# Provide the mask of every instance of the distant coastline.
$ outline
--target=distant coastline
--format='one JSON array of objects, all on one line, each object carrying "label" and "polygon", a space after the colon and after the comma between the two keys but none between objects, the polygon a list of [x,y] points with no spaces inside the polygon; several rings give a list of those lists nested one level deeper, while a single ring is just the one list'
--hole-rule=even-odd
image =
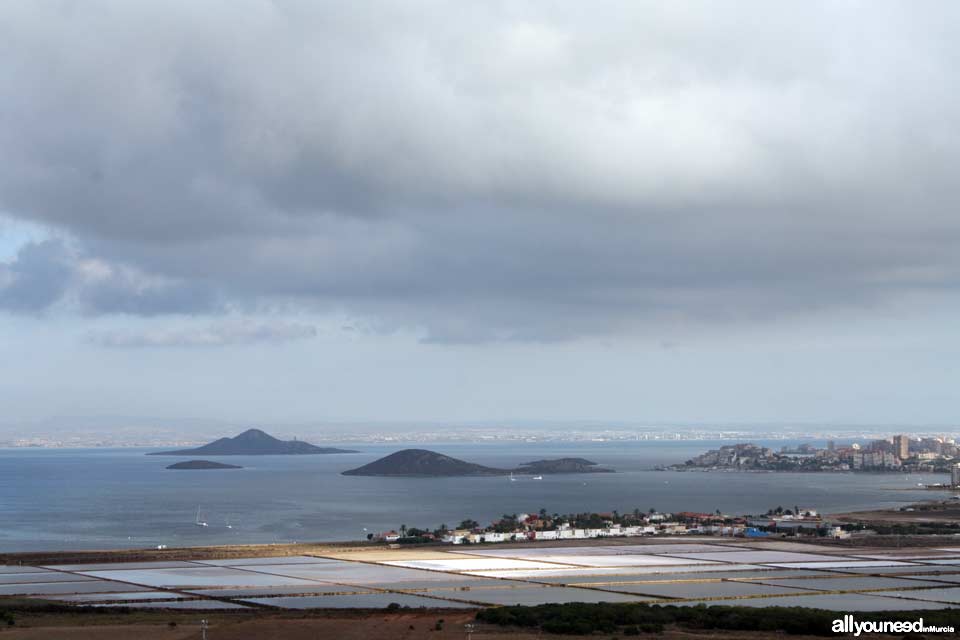
[{"label": "distant coastline", "polygon": [[960,451],[954,441],[940,438],[927,438],[912,441],[904,435],[898,435],[889,440],[879,440],[867,443],[863,448],[857,444],[838,448],[831,442],[824,448],[803,444],[793,448],[783,447],[780,451],[750,443],[742,443],[721,446],[679,464],[656,466],[656,470],[713,472],[820,473],[949,473],[960,461]]}]

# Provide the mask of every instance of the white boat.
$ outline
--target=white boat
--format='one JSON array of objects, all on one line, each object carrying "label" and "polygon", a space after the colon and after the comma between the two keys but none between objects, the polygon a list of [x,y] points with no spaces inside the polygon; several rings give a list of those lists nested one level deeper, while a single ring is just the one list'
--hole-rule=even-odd
[{"label": "white boat", "polygon": [[198,505],[196,517],[195,522],[196,526],[205,527],[209,526],[207,522],[201,519],[200,505]]},{"label": "white boat", "polygon": [[232,529],[233,527],[230,523],[229,518],[226,518],[225,521],[225,527],[228,529]]},{"label": "white boat", "polygon": [[542,475],[538,475],[531,478],[534,480],[543,480],[543,479]]},{"label": "white boat", "polygon": [[513,472],[511,472],[509,478],[511,482],[515,482],[516,480],[516,478],[514,476]]}]

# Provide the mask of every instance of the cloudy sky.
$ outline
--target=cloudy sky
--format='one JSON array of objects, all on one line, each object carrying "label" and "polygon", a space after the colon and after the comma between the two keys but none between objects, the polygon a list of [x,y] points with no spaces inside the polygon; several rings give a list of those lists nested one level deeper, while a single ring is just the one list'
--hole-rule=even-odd
[{"label": "cloudy sky", "polygon": [[578,420],[774,422],[956,423],[960,316],[960,84],[956,2],[838,2],[440,2],[190,1],[8,0],[0,6],[0,400],[6,419],[108,414],[253,420]]}]

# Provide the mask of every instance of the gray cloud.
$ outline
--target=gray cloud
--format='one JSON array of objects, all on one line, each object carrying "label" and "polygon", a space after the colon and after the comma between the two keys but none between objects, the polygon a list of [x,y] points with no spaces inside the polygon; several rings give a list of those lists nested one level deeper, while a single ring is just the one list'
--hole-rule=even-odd
[{"label": "gray cloud", "polygon": [[101,331],[88,333],[87,340],[91,343],[99,346],[113,348],[178,347],[216,347],[262,343],[279,343],[312,338],[317,335],[316,328],[310,325],[292,323],[279,322],[270,324],[243,323],[219,324],[200,329],[192,328],[172,328],[150,331]]},{"label": "gray cloud", "polygon": [[[960,47],[948,26],[960,11],[952,2],[931,5],[804,3],[791,8],[750,1],[719,13],[710,2],[677,8],[659,3],[560,4],[547,11],[512,4],[382,3],[375,12],[360,6],[249,2],[166,3],[162,8],[119,2],[62,3],[7,2],[0,11],[0,204],[13,215],[63,228],[106,277],[70,278],[71,297],[89,313],[217,313],[226,308],[345,309],[376,327],[424,327],[431,341],[550,340],[635,330],[648,324],[765,322],[782,316],[877,305],[919,292],[951,293],[960,282],[958,187],[951,170],[960,158],[959,81],[953,69]],[[3,295],[39,309],[67,294],[38,284]]]},{"label": "gray cloud", "polygon": [[62,244],[56,241],[31,242],[21,248],[14,259],[6,263],[0,262],[0,308],[16,312],[42,312],[60,299],[67,290],[71,276],[71,268],[66,250]]},{"label": "gray cloud", "polygon": [[215,291],[203,282],[192,282],[188,280],[146,276],[137,270],[99,262],[94,268],[85,270],[87,276],[77,288],[76,293],[80,308],[90,314],[127,314],[141,316],[151,316],[180,313],[218,313],[224,310]]},{"label": "gray cloud", "polygon": [[0,308],[18,312],[43,312],[58,304],[92,315],[123,314],[150,316],[177,313],[220,313],[224,308],[211,288],[199,282],[147,274],[134,267],[93,257],[59,239],[30,242],[21,247],[14,259],[5,263],[0,262]]}]

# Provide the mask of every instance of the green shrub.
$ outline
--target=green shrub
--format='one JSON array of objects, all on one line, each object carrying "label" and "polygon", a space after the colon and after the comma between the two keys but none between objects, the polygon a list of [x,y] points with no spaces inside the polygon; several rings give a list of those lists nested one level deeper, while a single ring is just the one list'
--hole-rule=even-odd
[{"label": "green shrub", "polygon": [[[694,606],[651,605],[639,603],[568,603],[533,606],[513,606],[484,609],[477,613],[477,620],[494,625],[528,628],[536,627],[546,633],[568,635],[587,635],[599,632],[607,634],[619,632],[631,636],[661,633],[667,624],[683,628],[701,630],[726,630],[778,632],[794,635],[809,635],[832,636],[832,621],[838,617],[837,612],[797,607],[772,607],[760,608],[719,605],[709,606],[701,604]],[[945,611],[859,612],[858,620],[908,620],[923,617],[927,625],[956,626],[956,612]]]}]

